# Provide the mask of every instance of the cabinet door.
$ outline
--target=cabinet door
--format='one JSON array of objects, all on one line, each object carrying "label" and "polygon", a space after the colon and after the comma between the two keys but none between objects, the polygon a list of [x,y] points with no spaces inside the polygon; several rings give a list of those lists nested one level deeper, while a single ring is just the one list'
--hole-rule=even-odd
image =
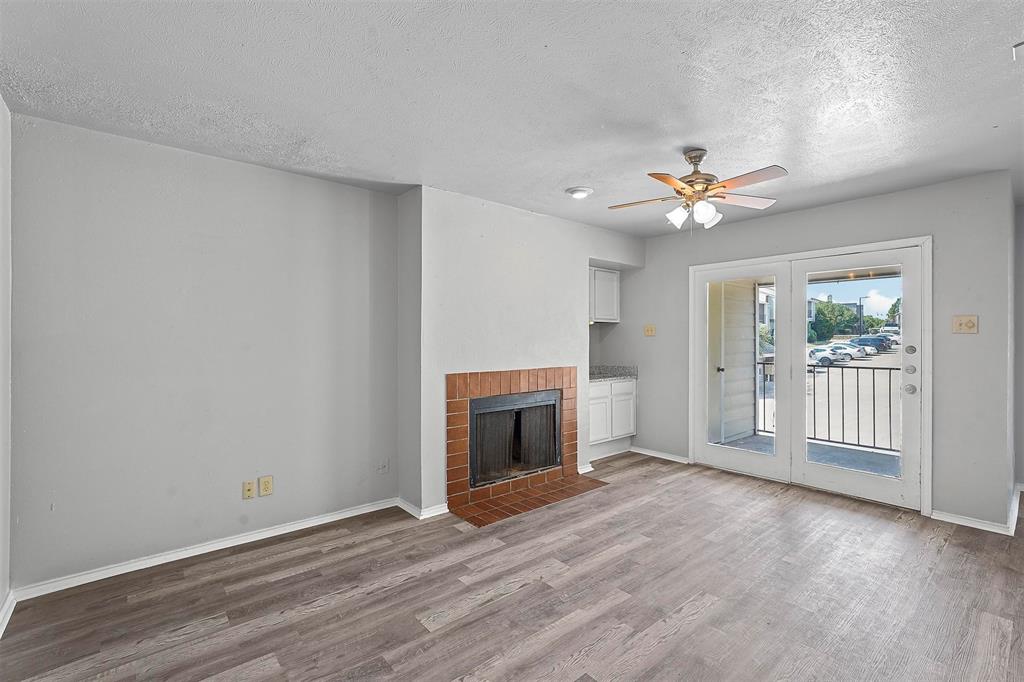
[{"label": "cabinet door", "polygon": [[599,269],[593,269],[593,317],[594,321],[611,322],[619,322],[619,273],[615,271]]},{"label": "cabinet door", "polygon": [[635,381],[630,380],[626,381],[617,381],[612,383],[611,392],[612,396],[611,413],[611,438],[617,438],[632,435],[636,433],[635,422],[635,404],[636,386]]},{"label": "cabinet door", "polygon": [[598,397],[589,400],[589,418],[590,424],[589,443],[595,443],[605,441],[611,439],[611,401],[610,397]]},{"label": "cabinet door", "polygon": [[595,307],[595,269],[590,267],[589,272],[589,321],[594,323]]},{"label": "cabinet door", "polygon": [[613,397],[611,409],[612,420],[611,429],[611,438],[618,438],[635,434],[635,397],[632,393],[628,395],[618,395]]}]

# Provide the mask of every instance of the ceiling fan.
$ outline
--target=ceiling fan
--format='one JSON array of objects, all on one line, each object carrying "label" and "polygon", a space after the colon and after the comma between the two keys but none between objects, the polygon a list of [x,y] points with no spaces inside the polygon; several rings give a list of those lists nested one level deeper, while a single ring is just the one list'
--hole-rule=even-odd
[{"label": "ceiling fan", "polygon": [[687,217],[691,217],[706,229],[714,227],[723,217],[714,204],[721,204],[739,206],[763,210],[774,204],[775,199],[733,193],[732,190],[789,175],[785,169],[777,165],[770,166],[725,180],[719,181],[717,176],[703,172],[698,168],[707,155],[707,150],[698,148],[684,151],[684,159],[693,166],[692,172],[678,178],[666,173],[648,173],[649,176],[672,187],[675,193],[670,196],[610,206],[609,210],[670,201],[681,201],[680,205],[665,215],[677,229],[681,229]]}]

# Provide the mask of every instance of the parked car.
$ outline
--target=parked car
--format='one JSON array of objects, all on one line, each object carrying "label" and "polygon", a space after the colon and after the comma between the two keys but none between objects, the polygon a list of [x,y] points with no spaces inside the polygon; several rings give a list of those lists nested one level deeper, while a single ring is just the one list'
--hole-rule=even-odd
[{"label": "parked car", "polygon": [[889,339],[891,343],[896,345],[900,344],[902,340],[901,335],[897,333],[887,332],[878,332],[877,336],[881,336]]},{"label": "parked car", "polygon": [[878,351],[887,350],[891,347],[891,343],[886,339],[882,337],[871,335],[867,336],[862,336],[850,339],[849,343],[860,346],[869,346],[874,347]]},{"label": "parked car", "polygon": [[840,359],[838,354],[826,348],[818,347],[808,350],[808,365],[829,366],[839,361]]},{"label": "parked car", "polygon": [[831,343],[827,343],[822,346],[818,346],[813,350],[825,350],[836,355],[836,358],[843,363],[849,363],[849,361],[853,359],[853,351],[847,348]]},{"label": "parked car", "polygon": [[867,350],[862,346],[840,342],[835,342],[825,346],[834,352],[839,354],[840,358],[846,361],[851,361],[855,358],[864,358],[867,354]]}]

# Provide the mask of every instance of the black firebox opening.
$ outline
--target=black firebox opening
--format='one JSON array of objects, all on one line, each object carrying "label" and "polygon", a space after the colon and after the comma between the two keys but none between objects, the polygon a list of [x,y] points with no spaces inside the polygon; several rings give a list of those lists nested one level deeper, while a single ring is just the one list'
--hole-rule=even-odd
[{"label": "black firebox opening", "polygon": [[478,398],[470,400],[469,416],[470,484],[475,487],[515,477],[561,464],[561,390],[549,390]]}]

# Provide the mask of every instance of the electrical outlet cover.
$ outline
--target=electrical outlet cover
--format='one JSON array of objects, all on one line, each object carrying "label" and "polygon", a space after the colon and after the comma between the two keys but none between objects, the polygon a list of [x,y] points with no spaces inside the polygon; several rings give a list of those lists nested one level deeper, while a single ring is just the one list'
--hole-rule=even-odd
[{"label": "electrical outlet cover", "polygon": [[259,492],[259,496],[267,496],[273,494],[273,476],[262,476],[258,478]]},{"label": "electrical outlet cover", "polygon": [[252,480],[243,481],[242,492],[242,499],[251,499],[255,497],[256,487],[256,481]]}]

